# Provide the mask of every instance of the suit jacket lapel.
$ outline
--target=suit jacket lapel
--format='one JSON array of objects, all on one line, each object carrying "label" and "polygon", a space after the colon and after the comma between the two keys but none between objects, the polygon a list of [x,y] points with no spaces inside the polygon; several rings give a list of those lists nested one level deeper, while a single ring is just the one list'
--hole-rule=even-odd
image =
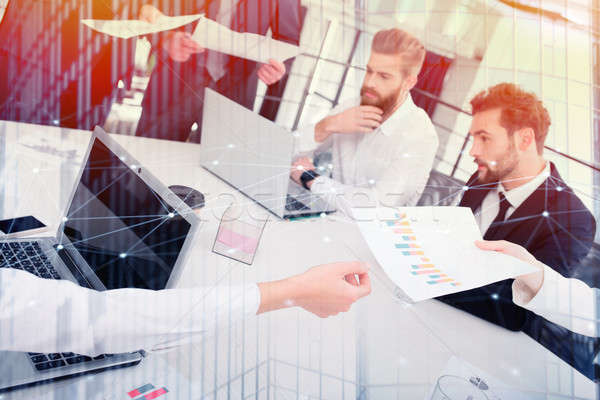
[{"label": "suit jacket lapel", "polygon": [[505,239],[509,236],[511,232],[522,224],[529,220],[536,220],[542,217],[543,211],[547,210],[550,205],[555,203],[555,197],[556,181],[562,179],[551,162],[551,176],[544,181],[509,217],[504,224],[499,227],[493,237],[493,239]]},{"label": "suit jacket lapel", "polygon": [[496,184],[491,185],[489,184],[480,184],[477,178],[478,174],[477,172],[471,176],[471,178],[467,181],[466,185],[469,189],[464,193],[463,197],[460,202],[459,206],[467,206],[471,208],[474,214],[480,206],[488,192],[496,186]]}]

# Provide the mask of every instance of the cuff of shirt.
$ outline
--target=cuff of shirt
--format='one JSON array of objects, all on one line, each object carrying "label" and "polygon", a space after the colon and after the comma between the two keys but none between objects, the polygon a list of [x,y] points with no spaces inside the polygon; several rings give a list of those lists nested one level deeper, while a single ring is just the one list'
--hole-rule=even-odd
[{"label": "cuff of shirt", "polygon": [[325,197],[335,194],[336,182],[330,178],[324,176],[320,176],[312,181],[311,190],[313,194]]},{"label": "cuff of shirt", "polygon": [[537,293],[533,293],[528,286],[524,284],[516,278],[512,286],[513,298],[513,302],[517,305],[531,310],[544,308],[545,306],[544,302],[547,297],[547,293],[549,286],[547,282],[554,280],[556,280],[558,273],[551,268],[540,262],[539,264],[542,266],[544,275],[541,286]]}]

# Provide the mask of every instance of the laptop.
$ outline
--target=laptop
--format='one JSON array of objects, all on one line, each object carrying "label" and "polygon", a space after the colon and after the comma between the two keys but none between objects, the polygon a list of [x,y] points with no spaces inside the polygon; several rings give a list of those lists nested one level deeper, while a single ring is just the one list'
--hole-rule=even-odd
[{"label": "laptop", "polygon": [[[54,237],[24,238],[0,241],[0,268],[15,268],[24,270],[47,279],[67,279],[86,287],[101,291],[119,288],[143,288],[156,290],[173,287],[177,282],[194,235],[198,228],[198,218],[187,205],[154,177],[98,126],[93,133],[59,228]],[[0,392],[21,387],[107,369],[136,365],[143,357],[143,351],[122,354],[105,354],[93,358],[68,352],[51,354],[12,352],[0,352]],[[38,335],[43,335],[44,326],[40,326]]]},{"label": "laptop", "polygon": [[335,208],[322,199],[294,182],[289,178],[294,148],[295,138],[290,132],[265,118],[206,87],[205,91],[201,146],[201,164],[204,168],[258,203],[280,218],[288,218],[334,212]]}]

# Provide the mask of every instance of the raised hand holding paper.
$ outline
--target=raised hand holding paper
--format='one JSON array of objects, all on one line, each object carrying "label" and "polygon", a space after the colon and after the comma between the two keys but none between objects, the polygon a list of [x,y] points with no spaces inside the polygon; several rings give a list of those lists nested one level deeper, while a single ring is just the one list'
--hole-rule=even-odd
[{"label": "raised hand holding paper", "polygon": [[161,15],[154,23],[138,20],[103,20],[83,19],[81,22],[92,29],[115,37],[126,39],[137,36],[160,32],[177,28],[190,23],[202,17],[202,14],[197,14],[193,15],[178,16],[174,17]]},{"label": "raised hand holding paper", "polygon": [[482,238],[471,210],[466,207],[402,207],[397,209],[385,208],[353,208],[352,212],[364,238],[378,262],[390,279],[414,301],[419,301],[471,289],[535,271],[535,267],[517,259],[495,252],[486,252],[477,248],[473,242]]},{"label": "raised hand holding paper", "polygon": [[201,47],[234,56],[247,59],[266,64],[272,59],[282,62],[299,54],[299,47],[291,44],[273,39],[269,37],[251,33],[242,33],[234,31],[225,26],[206,18],[201,18],[194,31],[192,37]]}]

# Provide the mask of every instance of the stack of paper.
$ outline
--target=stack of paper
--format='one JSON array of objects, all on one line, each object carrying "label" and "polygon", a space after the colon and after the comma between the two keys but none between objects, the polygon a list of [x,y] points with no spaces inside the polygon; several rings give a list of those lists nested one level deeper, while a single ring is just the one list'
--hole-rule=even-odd
[{"label": "stack of paper", "polygon": [[352,212],[363,236],[379,264],[392,281],[414,301],[419,301],[471,289],[520,275],[537,271],[536,267],[512,257],[500,253],[480,250],[473,242],[482,238],[471,210],[464,207],[405,207],[396,209],[384,208],[353,208]]}]

